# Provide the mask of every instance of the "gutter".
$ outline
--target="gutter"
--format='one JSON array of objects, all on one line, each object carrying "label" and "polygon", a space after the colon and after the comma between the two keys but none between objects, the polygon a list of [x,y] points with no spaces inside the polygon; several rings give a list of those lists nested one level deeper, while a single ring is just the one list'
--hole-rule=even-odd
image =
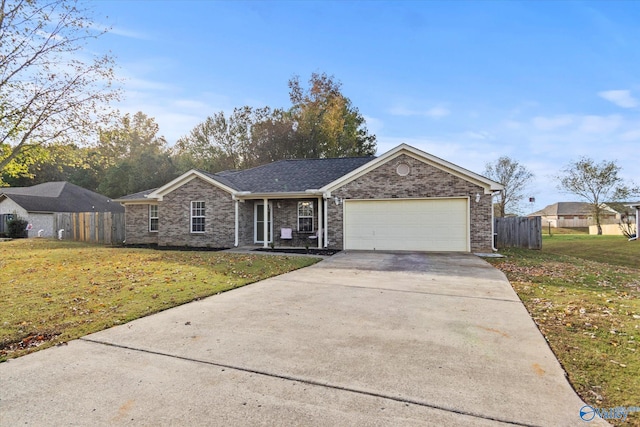
[{"label": "gutter", "polygon": [[497,252],[498,252],[498,250],[495,246],[495,223],[493,201],[493,197],[501,193],[501,189],[492,193],[491,194],[491,232],[492,242],[491,240],[492,246],[492,251]]}]

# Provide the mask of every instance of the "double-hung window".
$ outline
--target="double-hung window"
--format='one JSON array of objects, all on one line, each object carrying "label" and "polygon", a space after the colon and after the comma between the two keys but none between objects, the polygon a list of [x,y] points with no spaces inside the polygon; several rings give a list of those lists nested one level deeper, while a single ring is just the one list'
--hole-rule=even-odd
[{"label": "double-hung window", "polygon": [[205,201],[191,201],[191,233],[205,233]]},{"label": "double-hung window", "polygon": [[158,205],[149,205],[149,231],[152,232],[158,232],[159,219],[158,210]]},{"label": "double-hung window", "polygon": [[298,204],[298,232],[312,233],[314,231],[313,210],[313,201],[299,201]]}]

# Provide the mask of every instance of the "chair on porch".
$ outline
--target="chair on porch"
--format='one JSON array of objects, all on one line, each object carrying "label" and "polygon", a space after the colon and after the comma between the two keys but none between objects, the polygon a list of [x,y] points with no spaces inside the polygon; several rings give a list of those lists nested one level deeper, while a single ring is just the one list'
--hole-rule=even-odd
[{"label": "chair on porch", "polygon": [[312,243],[316,243],[319,236],[319,230],[315,230],[317,231],[311,235],[308,236],[309,241]]},{"label": "chair on porch", "polygon": [[280,240],[291,240],[293,239],[292,230],[291,228],[281,228],[281,231]]}]

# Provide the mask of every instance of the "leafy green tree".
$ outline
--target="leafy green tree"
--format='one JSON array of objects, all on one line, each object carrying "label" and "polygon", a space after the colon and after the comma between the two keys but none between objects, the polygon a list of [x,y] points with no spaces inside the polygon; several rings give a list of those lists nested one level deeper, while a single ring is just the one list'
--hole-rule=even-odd
[{"label": "leafy green tree", "polygon": [[29,147],[86,139],[95,129],[97,125],[110,117],[109,102],[118,98],[120,92],[112,86],[115,79],[113,69],[114,61],[109,55],[95,56],[88,60],[84,58],[91,54],[84,46],[107,31],[97,31],[94,22],[78,1],[68,0],[1,0],[0,5],[0,172],[7,168],[18,155]]},{"label": "leafy green tree", "polygon": [[618,201],[640,194],[640,189],[635,184],[625,185],[623,178],[619,174],[622,168],[614,161],[602,161],[598,164],[591,158],[584,157],[567,165],[557,177],[559,182],[558,189],[577,195],[591,205],[591,209],[597,226],[598,235],[602,235],[601,216],[605,207],[602,203]]},{"label": "leafy green tree", "polygon": [[105,171],[97,190],[101,194],[114,198],[163,185],[175,177],[177,172],[170,156],[164,137],[157,135],[159,128],[154,119],[139,111],[132,117],[128,114],[122,117],[118,123],[110,128],[101,131],[97,149],[105,166]]},{"label": "leafy green tree", "polygon": [[203,122],[199,124],[186,136],[179,139],[175,145],[174,152],[182,171],[194,168],[210,171],[217,171],[229,169],[236,169],[253,166],[253,160],[249,155],[251,151],[251,127],[256,120],[257,114],[263,114],[262,110],[255,110],[248,106],[235,108],[228,118],[223,112],[219,112],[209,117]]},{"label": "leafy green tree", "polygon": [[484,174],[489,178],[503,185],[504,187],[503,191],[497,196],[498,216],[504,217],[507,211],[517,212],[519,209],[518,205],[525,196],[524,192],[527,186],[535,175],[517,161],[506,156],[502,156],[494,162],[486,164]]},{"label": "leafy green tree", "polygon": [[[75,183],[73,177],[91,167],[87,162],[89,148],[81,148],[74,144],[52,144],[45,146],[34,146],[24,150],[4,169],[2,176],[3,180],[10,186],[29,186],[52,181],[67,181]],[[20,165],[21,172],[19,174],[11,173],[12,165]]]}]

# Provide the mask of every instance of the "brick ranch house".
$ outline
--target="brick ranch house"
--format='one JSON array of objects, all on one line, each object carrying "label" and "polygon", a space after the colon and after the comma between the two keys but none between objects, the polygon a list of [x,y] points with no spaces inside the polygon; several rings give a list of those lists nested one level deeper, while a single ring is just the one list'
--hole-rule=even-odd
[{"label": "brick ranch house", "polygon": [[126,224],[126,244],[155,244],[162,246],[227,247],[254,245],[267,247],[271,244],[352,250],[403,250],[481,252],[491,251],[493,244],[493,224],[492,207],[493,195],[503,189],[500,184],[403,143],[379,157],[284,160],[246,170],[220,172],[213,174],[193,169],[159,188],[126,196],[115,200],[125,206]]}]

